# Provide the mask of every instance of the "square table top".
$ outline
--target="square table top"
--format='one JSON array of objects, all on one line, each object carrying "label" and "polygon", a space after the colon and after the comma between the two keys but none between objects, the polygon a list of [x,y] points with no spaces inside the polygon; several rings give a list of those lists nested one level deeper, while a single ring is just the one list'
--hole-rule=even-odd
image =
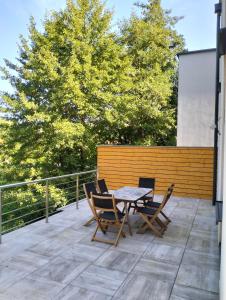
[{"label": "square table top", "polygon": [[133,202],[150,193],[151,191],[152,193],[152,189],[146,188],[134,187],[130,187],[126,186],[114,191],[112,191],[112,193],[117,200],[127,201],[129,202]]}]

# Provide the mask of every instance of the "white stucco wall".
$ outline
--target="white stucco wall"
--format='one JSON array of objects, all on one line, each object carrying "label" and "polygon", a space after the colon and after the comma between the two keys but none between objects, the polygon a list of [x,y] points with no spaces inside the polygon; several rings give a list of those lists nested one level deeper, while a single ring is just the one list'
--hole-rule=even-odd
[{"label": "white stucco wall", "polygon": [[213,146],[214,140],[214,113],[215,91],[215,67],[216,65],[215,50],[210,51],[195,52],[179,55],[179,75],[178,98],[177,134],[177,146],[201,146],[206,147]]},{"label": "white stucco wall", "polygon": [[[220,300],[226,300],[226,204],[226,146],[226,119],[225,121],[226,113],[226,55],[221,57],[221,74],[220,78],[222,87],[220,100],[221,104],[221,112],[219,121],[220,125],[221,135],[219,141],[219,150],[220,154],[218,164],[218,169],[220,170],[220,174],[218,177],[218,191],[220,196],[218,200],[223,200],[222,226],[221,249],[221,255],[220,278]],[[222,22],[221,27],[226,27],[226,0],[222,0]]]},{"label": "white stucco wall", "polygon": [[[222,223],[221,228],[221,255],[220,278],[220,300],[226,300],[226,204],[225,206],[226,200],[226,151],[225,153],[226,147],[226,122],[225,118],[226,114],[226,55],[221,58],[221,67],[223,71],[221,77],[222,88],[221,99],[222,114],[223,116],[220,122],[222,130],[221,132],[221,136],[219,140],[219,150],[220,154],[218,158],[218,183],[217,187],[218,195],[218,201],[223,201]],[[223,10],[224,16],[223,18],[224,26],[226,26],[226,1],[223,1]]]}]

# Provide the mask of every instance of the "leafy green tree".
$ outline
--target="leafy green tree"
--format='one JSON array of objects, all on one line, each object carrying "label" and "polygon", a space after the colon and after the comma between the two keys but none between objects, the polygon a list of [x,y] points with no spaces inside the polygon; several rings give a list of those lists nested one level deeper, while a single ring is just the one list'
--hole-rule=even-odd
[{"label": "leafy green tree", "polygon": [[114,126],[125,127],[127,120],[123,116],[128,104],[133,98],[129,93],[132,83],[130,58],[126,56],[123,46],[116,43],[115,35],[110,31],[110,24],[112,15],[99,0],[78,0],[76,4],[71,1],[67,1],[67,8],[61,11],[53,13],[44,20],[44,32],[38,31],[32,18],[30,22],[29,31],[30,35],[28,41],[21,36],[20,51],[17,65],[5,59],[6,67],[2,69],[4,73],[4,78],[9,80],[16,91],[11,95],[4,93],[3,98],[5,115],[10,122],[8,129],[9,133],[5,149],[13,159],[10,163],[16,166],[13,174],[17,179],[32,178],[53,174],[66,173],[86,168],[95,163],[96,144],[108,141],[115,141],[115,137],[111,130]]},{"label": "leafy green tree", "polygon": [[177,69],[177,60],[176,56],[178,52],[182,51],[184,44],[183,38],[175,31],[174,26],[179,18],[169,16],[171,11],[163,11],[160,0],[150,0],[145,4],[136,4],[141,10],[141,15],[132,15],[130,19],[123,24],[121,31],[122,32],[121,43],[126,46],[128,55],[132,60],[132,65],[135,70],[134,82],[132,92],[135,97],[131,117],[130,116],[131,125],[124,130],[124,138],[126,143],[128,141],[134,143],[152,145],[167,145],[172,140],[172,136],[175,135],[175,123],[176,119],[175,110],[175,90],[173,90],[175,81],[175,76]]},{"label": "leafy green tree", "polygon": [[[30,20],[28,40],[20,36],[19,55],[15,64],[5,59],[5,66],[1,68],[3,79],[10,80],[14,93],[3,92],[0,101],[0,180],[1,184],[75,172],[81,170],[89,169],[96,164],[96,145],[101,143],[163,145],[172,144],[175,132],[176,71],[177,67],[176,54],[183,49],[183,40],[173,28],[178,18],[173,18],[161,8],[160,0],[150,0],[145,4],[137,4],[142,13],[138,16],[134,15],[122,26],[121,33],[116,35],[111,28],[112,13],[106,9],[101,0],[68,0],[65,9],[51,14],[44,19],[42,32],[37,30],[34,19]],[[45,185],[34,185],[4,192],[4,230],[10,230],[16,226],[22,226],[35,218],[42,218],[45,212]],[[51,208],[50,212],[74,199],[75,195],[74,185],[65,181],[59,185],[52,182],[50,186]]]},{"label": "leafy green tree", "polygon": [[112,12],[108,11],[100,0],[68,0],[66,8],[58,12],[54,12],[44,20],[42,33],[38,31],[31,17],[28,40],[21,36],[17,65],[5,59],[6,66],[2,69],[4,79],[8,79],[16,91],[11,94],[5,92],[2,96],[0,126],[2,130],[0,140],[5,171],[2,181],[9,181],[31,179],[81,170],[88,168],[95,164],[96,145],[102,143],[165,145],[170,143],[175,132],[175,90],[174,85],[177,66],[176,54],[183,49],[183,40],[174,29],[177,18],[170,17],[170,13],[161,9],[160,0],[150,0],[145,4],[136,4],[141,10],[141,15],[132,15],[130,19],[123,24],[120,37],[111,31]]}]

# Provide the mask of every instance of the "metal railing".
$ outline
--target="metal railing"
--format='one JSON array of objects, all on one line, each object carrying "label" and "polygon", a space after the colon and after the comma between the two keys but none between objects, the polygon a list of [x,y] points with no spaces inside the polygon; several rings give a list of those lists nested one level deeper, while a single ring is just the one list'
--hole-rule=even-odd
[{"label": "metal railing", "polygon": [[83,183],[96,180],[97,170],[91,170],[89,171],[79,172],[65,175],[52,177],[30,181],[3,185],[0,186],[0,243],[2,243],[2,235],[6,233],[14,230],[39,220],[45,218],[47,224],[48,222],[49,216],[58,212],[64,206],[71,203],[76,202],[76,208],[78,209],[79,200],[86,198],[82,187]]}]

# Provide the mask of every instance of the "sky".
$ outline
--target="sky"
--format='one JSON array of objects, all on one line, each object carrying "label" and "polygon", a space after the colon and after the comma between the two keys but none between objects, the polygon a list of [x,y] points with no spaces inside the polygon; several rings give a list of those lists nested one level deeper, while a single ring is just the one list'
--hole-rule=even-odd
[{"label": "sky", "polygon": [[[65,0],[0,0],[0,65],[3,66],[3,58],[7,58],[13,62],[17,56],[17,42],[18,44],[20,34],[26,36],[28,31],[27,28],[31,14],[36,19],[37,27],[41,29],[43,19],[46,13],[51,10],[59,10],[65,6]],[[162,4],[163,8],[172,10],[172,15],[185,17],[176,25],[177,31],[184,36],[186,43],[186,48],[189,50],[196,50],[216,47],[215,46],[216,24],[216,16],[214,13],[214,5],[218,0],[162,0]],[[136,0],[107,0],[107,6],[112,9],[114,9],[114,15],[113,25],[117,25],[119,21],[124,18],[128,18],[132,11],[137,11],[133,4]],[[7,82],[0,79],[0,90],[4,90],[11,91],[10,85]]]}]

